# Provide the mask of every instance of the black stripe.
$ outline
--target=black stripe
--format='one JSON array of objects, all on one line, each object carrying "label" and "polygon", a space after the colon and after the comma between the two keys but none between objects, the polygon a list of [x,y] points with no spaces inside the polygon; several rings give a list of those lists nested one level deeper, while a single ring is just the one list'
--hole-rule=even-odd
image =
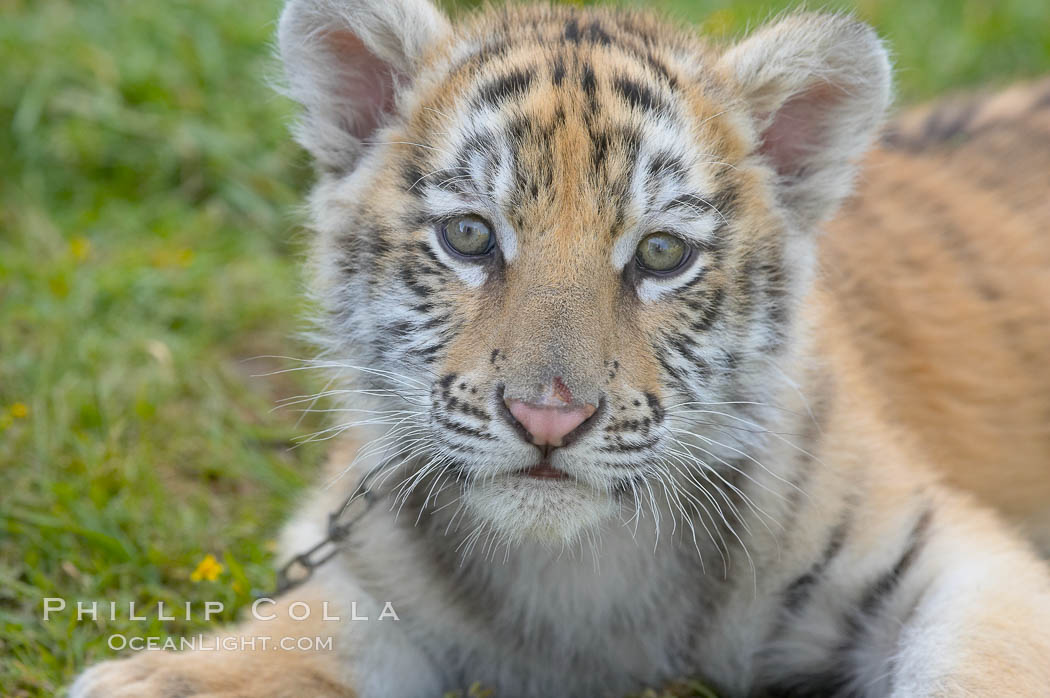
[{"label": "black stripe", "polygon": [[587,38],[592,42],[605,46],[607,46],[613,43],[612,38],[604,29],[596,18],[589,26],[587,30]]},{"label": "black stripe", "polygon": [[683,160],[678,156],[672,153],[666,151],[662,151],[651,158],[647,169],[647,173],[650,179],[659,176],[680,180],[685,177],[686,167]]},{"label": "black stripe", "polygon": [[656,58],[650,51],[645,54],[646,62],[652,70],[665,80],[672,89],[678,88],[678,81],[665,65]]},{"label": "black stripe", "polygon": [[580,39],[580,34],[578,20],[574,17],[566,22],[564,30],[564,38],[568,41],[574,43],[578,43]]},{"label": "black stripe", "polygon": [[596,175],[602,169],[607,155],[610,143],[610,139],[607,133],[603,132],[593,134],[590,140],[592,144],[592,167]]},{"label": "black stripe", "polygon": [[404,165],[402,173],[403,180],[406,190],[416,196],[421,196],[417,189],[425,180],[426,176],[417,163],[410,161]]},{"label": "black stripe", "polygon": [[431,330],[449,322],[451,318],[451,314],[443,314],[431,318],[420,327],[421,330]]},{"label": "black stripe", "polygon": [[699,194],[691,193],[685,193],[677,196],[666,204],[663,209],[665,212],[677,209],[685,209],[698,215],[702,215],[714,209],[712,204],[706,199],[702,198]]},{"label": "black stripe", "polygon": [[478,95],[481,101],[498,107],[507,99],[520,97],[527,91],[531,84],[532,74],[523,69],[514,71],[491,81],[480,89]]},{"label": "black stripe", "polygon": [[368,237],[369,245],[374,256],[383,256],[387,254],[391,251],[392,247],[390,240],[394,237],[389,230],[381,229],[377,229]]},{"label": "black stripe", "polygon": [[624,76],[614,78],[613,87],[624,100],[633,107],[648,112],[664,112],[669,110],[668,104],[645,85]]},{"label": "black stripe", "polygon": [[459,424],[442,415],[434,413],[431,418],[446,429],[456,433],[484,440],[491,441],[497,439],[493,435],[468,426]]},{"label": "black stripe", "polygon": [[566,70],[564,60],[562,56],[555,57],[555,60],[552,69],[552,81],[555,86],[560,86],[565,76]]},{"label": "black stripe", "polygon": [[694,371],[700,380],[708,380],[713,374],[713,370],[709,362],[702,357],[696,355],[692,349],[697,344],[689,335],[678,334],[676,333],[666,336],[667,341],[676,349],[680,357],[685,360]]},{"label": "black stripe", "polygon": [[402,266],[399,271],[400,278],[405,287],[411,291],[417,296],[421,298],[428,298],[432,293],[431,289],[420,283],[413,269],[408,266]]},{"label": "black stripe", "polygon": [[721,310],[727,297],[723,287],[718,287],[711,293],[705,292],[701,300],[697,301],[691,300],[687,302],[690,309],[702,314],[690,324],[690,329],[696,332],[707,332],[721,316]]},{"label": "black stripe", "polygon": [[832,531],[820,559],[813,563],[809,570],[797,578],[784,589],[782,606],[785,611],[796,614],[807,602],[814,588],[823,577],[829,567],[843,547],[852,521],[852,503],[850,503],[842,515],[839,522]]},{"label": "black stripe", "polygon": [[882,605],[894,592],[898,587],[917,557],[926,540],[926,536],[932,517],[932,510],[927,507],[920,516],[914,525],[909,535],[907,545],[895,564],[872,584],[868,588],[862,596],[859,606],[860,611],[865,615],[870,616],[877,612]]},{"label": "black stripe", "polygon": [[956,100],[934,108],[923,120],[919,126],[903,130],[899,124],[891,124],[881,139],[882,145],[887,148],[917,153],[929,148],[964,140],[971,141],[990,131],[1001,128],[1005,125],[1023,120],[1026,116],[1050,105],[1050,91],[1022,111],[986,120],[979,126],[973,127],[977,116],[983,113],[987,104],[995,95],[978,95],[963,101]]},{"label": "black stripe", "polygon": [[444,191],[466,195],[477,191],[471,173],[464,163],[467,162],[462,152],[458,158],[461,164],[450,168],[445,168],[437,172],[427,175],[425,181],[427,186],[431,186]]},{"label": "black stripe", "polygon": [[707,203],[717,212],[723,225],[734,215],[739,204],[739,191],[735,182],[731,181],[722,191],[706,199]]},{"label": "black stripe", "polygon": [[407,352],[414,356],[423,357],[425,361],[430,358],[435,356],[439,352],[447,346],[447,341],[443,340],[439,341],[411,351]]},{"label": "black stripe", "polygon": [[461,400],[456,407],[450,403],[448,407],[450,411],[458,411],[465,414],[487,422],[487,421],[491,420],[491,416],[483,409]]},{"label": "black stripe", "polygon": [[665,411],[657,397],[653,394],[649,392],[645,392],[644,395],[647,403],[651,410],[653,420],[657,423],[662,423],[665,416]]},{"label": "black stripe", "polygon": [[595,73],[592,66],[587,63],[583,63],[580,70],[580,86],[587,99],[589,107],[592,112],[597,110],[597,100],[596,96],[597,82]]},{"label": "black stripe", "polygon": [[[652,439],[635,444],[627,444],[617,439],[616,444],[612,446],[600,446],[597,450],[603,453],[624,453],[640,451],[651,449],[659,443],[660,439]],[[610,432],[614,434],[619,432]]]},{"label": "black stripe", "polygon": [[[422,241],[417,241],[415,244],[415,249],[422,254],[432,263],[438,266],[442,270],[449,271],[449,269],[436,255],[428,244]],[[416,309],[421,309],[418,305]],[[421,310],[422,313],[425,310]]]},{"label": "black stripe", "polygon": [[667,350],[663,347],[658,347],[656,355],[658,362],[669,379],[686,394],[691,394],[692,387],[686,379],[686,377],[681,370],[669,363],[667,356]]},{"label": "black stripe", "polygon": [[934,110],[926,120],[922,127],[921,132],[916,138],[917,147],[944,143],[964,134],[983,105],[974,99],[962,104],[947,104]]}]

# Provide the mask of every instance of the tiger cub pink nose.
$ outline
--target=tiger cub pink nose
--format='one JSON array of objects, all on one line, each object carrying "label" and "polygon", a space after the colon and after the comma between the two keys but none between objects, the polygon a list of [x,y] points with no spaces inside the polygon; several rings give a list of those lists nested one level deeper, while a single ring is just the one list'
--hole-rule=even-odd
[{"label": "tiger cub pink nose", "polygon": [[595,413],[597,407],[589,404],[578,406],[558,406],[533,404],[514,399],[507,399],[506,404],[512,416],[528,433],[535,446],[562,446],[564,437],[573,431]]}]

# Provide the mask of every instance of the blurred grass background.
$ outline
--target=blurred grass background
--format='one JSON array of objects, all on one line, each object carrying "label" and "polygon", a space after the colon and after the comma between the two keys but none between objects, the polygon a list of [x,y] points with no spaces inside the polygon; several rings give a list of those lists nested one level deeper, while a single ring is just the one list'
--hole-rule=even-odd
[{"label": "blurred grass background", "polygon": [[[105,645],[110,633],[173,635],[201,630],[201,620],[145,623],[119,620],[41,622],[43,597],[132,602],[142,607],[206,600],[225,600],[229,620],[255,589],[271,585],[271,540],[298,491],[310,480],[324,453],[321,447],[290,448],[294,438],[320,426],[289,411],[270,412],[276,398],[304,392],[316,381],[298,374],[252,378],[282,365],[270,360],[244,361],[260,355],[309,355],[293,338],[304,311],[300,298],[296,206],[310,179],[309,166],[284,131],[293,109],[265,87],[278,0],[0,0],[0,352],[0,693],[16,696],[59,695],[77,668],[112,654]],[[900,100],[907,103],[967,85],[1007,82],[1050,70],[1050,4],[1043,0],[861,0],[820,6],[852,9],[879,28],[895,49]],[[793,2],[666,0],[654,4],[718,37],[734,36]],[[223,565],[215,579],[193,580],[193,571],[208,553]]]}]

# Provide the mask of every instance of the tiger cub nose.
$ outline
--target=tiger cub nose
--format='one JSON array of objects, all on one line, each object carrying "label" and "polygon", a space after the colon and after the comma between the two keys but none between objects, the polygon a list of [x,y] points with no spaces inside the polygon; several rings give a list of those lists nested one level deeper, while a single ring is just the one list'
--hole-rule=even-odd
[{"label": "tiger cub nose", "polygon": [[553,388],[541,402],[530,402],[509,398],[504,400],[511,416],[527,433],[532,443],[538,446],[547,446],[558,447],[563,445],[564,438],[579,427],[597,411],[597,405],[572,403],[571,396],[559,379],[555,379]]}]

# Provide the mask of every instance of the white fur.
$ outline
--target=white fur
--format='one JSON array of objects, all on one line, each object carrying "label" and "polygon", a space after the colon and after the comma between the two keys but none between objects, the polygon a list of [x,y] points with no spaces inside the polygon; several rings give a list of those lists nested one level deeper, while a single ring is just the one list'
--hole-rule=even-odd
[{"label": "white fur", "polygon": [[278,28],[278,47],[285,69],[284,93],[305,107],[303,120],[296,130],[297,140],[327,169],[345,171],[355,164],[376,124],[381,123],[387,109],[384,103],[412,79],[424,54],[450,31],[449,23],[433,5],[425,0],[399,0],[395,2],[371,2],[367,0],[290,0],[283,11]]},{"label": "white fur", "polygon": [[[790,17],[757,32],[725,53],[719,65],[739,89],[754,118],[758,143],[776,134],[793,141],[799,152],[790,154],[784,162],[770,157],[780,181],[783,202],[796,215],[798,224],[808,229],[826,219],[851,189],[857,160],[870,146],[876,130],[880,126],[891,95],[889,55],[871,27],[845,16],[805,14]],[[799,177],[792,174],[802,166],[806,172]]]}]

